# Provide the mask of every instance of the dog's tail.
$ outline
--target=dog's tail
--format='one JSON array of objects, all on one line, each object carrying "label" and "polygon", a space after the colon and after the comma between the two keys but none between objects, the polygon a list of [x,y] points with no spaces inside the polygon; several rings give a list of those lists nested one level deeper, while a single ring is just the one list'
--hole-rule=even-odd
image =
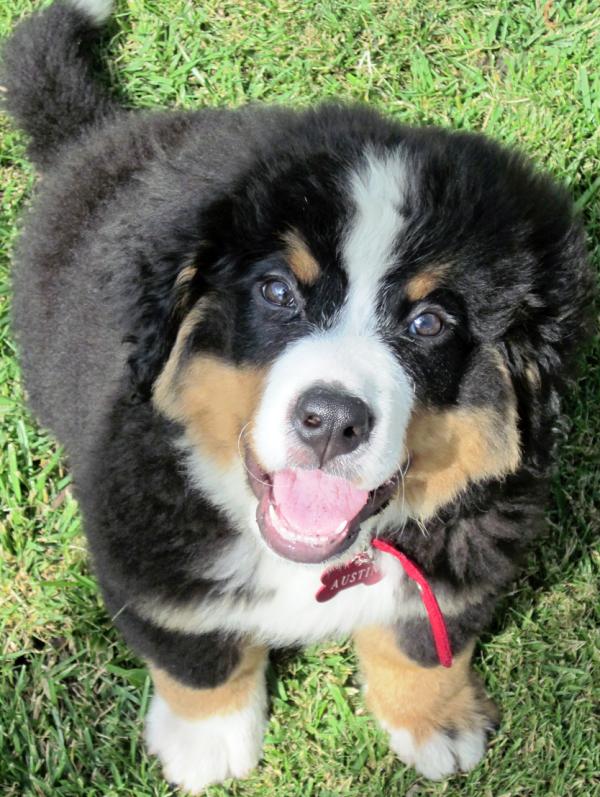
[{"label": "dog's tail", "polygon": [[113,0],[60,0],[44,10],[35,13],[18,25],[3,47],[0,74],[1,97],[5,109],[30,137],[29,153],[32,160],[41,166],[48,165],[64,142],[80,134],[82,130],[114,112],[118,107],[93,77],[90,47],[95,35],[112,12]]}]

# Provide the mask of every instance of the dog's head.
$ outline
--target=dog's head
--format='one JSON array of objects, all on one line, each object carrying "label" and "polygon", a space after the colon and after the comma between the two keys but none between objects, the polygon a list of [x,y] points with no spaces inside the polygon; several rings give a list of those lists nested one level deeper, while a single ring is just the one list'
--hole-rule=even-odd
[{"label": "dog's head", "polygon": [[243,529],[253,529],[277,554],[301,562],[320,562],[340,554],[379,526],[365,520],[376,515],[387,524],[401,524],[408,516],[424,523],[476,483],[502,479],[522,468],[546,468],[563,364],[580,336],[587,289],[583,236],[565,195],[516,156],[479,137],[433,130],[412,131],[355,111],[321,109],[297,120],[198,216],[199,249],[178,263],[161,301],[162,327],[147,313],[145,320],[152,332],[131,360],[152,384],[152,399],[159,411],[181,424],[194,478],[201,490]]}]

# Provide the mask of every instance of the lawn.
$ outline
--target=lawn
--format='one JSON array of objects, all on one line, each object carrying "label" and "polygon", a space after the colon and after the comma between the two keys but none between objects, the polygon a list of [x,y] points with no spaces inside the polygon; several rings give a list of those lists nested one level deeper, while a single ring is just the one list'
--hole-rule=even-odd
[{"label": "lawn", "polygon": [[[406,122],[484,131],[503,142],[517,146],[568,186],[584,215],[594,266],[600,266],[600,11],[597,1],[419,0],[294,2],[283,0],[121,0],[102,49],[110,58],[105,76],[134,107],[236,105],[251,101],[305,105],[329,96],[368,102]],[[343,643],[274,655],[269,675],[272,712],[262,764],[249,780],[210,789],[211,797],[228,795],[293,797],[400,796],[555,797],[600,795],[600,744],[593,714],[598,698],[598,548],[594,549],[600,524],[600,348],[597,343],[583,362],[578,387],[567,400],[568,423],[548,514],[548,533],[530,557],[525,572],[497,612],[494,627],[477,648],[476,665],[504,716],[487,758],[474,772],[434,785],[397,762],[363,705],[352,650]],[[24,155],[24,139],[1,117],[0,311],[2,359],[0,367],[0,493],[3,515],[0,531],[0,626],[2,630],[0,689],[0,794],[4,797],[94,797],[170,795],[156,762],[145,755],[140,736],[151,684],[143,665],[127,650],[104,612],[88,562],[76,504],[69,492],[70,476],[51,437],[37,427],[26,409],[9,329],[9,259],[20,212],[31,194],[34,174]],[[28,0],[3,0],[0,6],[0,37],[35,4]]]}]

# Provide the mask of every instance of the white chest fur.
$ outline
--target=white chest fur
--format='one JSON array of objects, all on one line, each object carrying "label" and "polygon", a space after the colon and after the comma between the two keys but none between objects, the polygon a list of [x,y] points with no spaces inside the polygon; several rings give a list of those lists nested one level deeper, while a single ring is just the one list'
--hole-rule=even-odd
[{"label": "white chest fur", "polygon": [[[421,601],[406,589],[407,578],[398,562],[378,552],[374,553],[375,561],[383,576],[379,582],[369,585],[359,583],[341,591],[328,601],[321,603],[315,599],[321,585],[322,566],[302,565],[282,559],[246,537],[241,537],[219,561],[208,575],[223,580],[226,591],[209,596],[200,602],[182,607],[152,605],[146,607],[153,619],[165,627],[190,633],[205,633],[218,630],[251,635],[255,640],[271,645],[305,644],[328,638],[346,636],[357,628],[373,624],[390,624],[402,617],[423,615]],[[242,598],[236,588],[249,583],[255,591],[255,598]]]},{"label": "white chest fur", "polygon": [[[327,602],[319,603],[315,597],[321,586],[321,576],[328,565],[304,565],[284,559],[271,551],[260,537],[255,518],[256,500],[249,489],[241,461],[226,472],[218,472],[183,439],[178,443],[187,460],[187,467],[193,484],[216,506],[221,508],[241,533],[210,569],[198,569],[198,575],[220,582],[224,587],[194,604],[180,605],[147,602],[140,610],[155,622],[169,629],[199,634],[214,631],[227,631],[250,636],[268,645],[304,644],[347,635],[357,628],[373,624],[391,624],[400,618],[426,616],[420,599],[407,586],[407,579],[400,564],[388,556],[374,550],[374,559],[384,576],[378,583],[370,585],[358,584],[342,591]],[[397,517],[397,508],[391,505],[364,524],[355,543],[347,553],[346,560],[369,547],[369,542],[383,527],[401,527],[403,517]],[[252,598],[239,597],[249,589],[255,594]]]}]

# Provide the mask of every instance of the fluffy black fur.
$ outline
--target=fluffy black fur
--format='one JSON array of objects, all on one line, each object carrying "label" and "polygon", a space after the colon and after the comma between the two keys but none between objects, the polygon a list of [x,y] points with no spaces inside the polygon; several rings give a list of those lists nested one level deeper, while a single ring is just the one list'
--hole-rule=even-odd
[{"label": "fluffy black fur", "polygon": [[50,9],[32,16],[9,39],[3,50],[3,83],[6,89],[6,109],[30,138],[29,156],[39,166],[50,165],[65,142],[80,135],[82,129],[106,119],[117,108],[113,101],[93,78],[91,65],[85,55],[97,37],[96,29],[85,16],[58,2]]},{"label": "fluffy black fur", "polygon": [[[507,479],[474,486],[429,522],[426,536],[415,523],[388,536],[447,591],[486,582],[489,597],[452,620],[448,626],[456,652],[488,622],[496,593],[514,574],[517,560],[538,527],[564,381],[584,332],[591,289],[583,233],[566,194],[515,155],[478,136],[404,127],[364,108],[325,106],[301,113],[264,108],[138,114],[120,109],[92,79],[87,56],[95,30],[82,14],[59,2],[23,22],[3,49],[3,73],[7,109],[29,136],[31,157],[44,171],[16,256],[14,318],[25,382],[34,411],[65,446],[73,469],[95,565],[111,613],[134,648],[191,686],[216,685],[237,662],[237,640],[184,636],[162,630],[136,615],[136,602],[149,594],[183,602],[220,588],[197,572],[235,535],[224,516],[187,485],[171,443],[182,431],[158,414],[149,401],[152,386],[171,349],[181,318],[199,296],[211,295],[210,309],[187,344],[193,350],[215,353],[235,363],[266,364],[314,323],[326,327],[344,295],[347,281],[339,262],[339,231],[348,212],[338,178],[370,148],[404,145],[412,176],[406,215],[410,222],[397,259],[404,264],[382,291],[382,312],[402,320],[408,309],[399,285],[430,261],[461,263],[438,298],[452,309],[464,332],[437,340],[425,359],[392,330],[388,339],[409,371],[423,400],[440,407],[503,405],[507,396],[481,346],[490,342],[502,351],[516,393],[523,455],[520,471]],[[280,235],[288,226],[299,230],[329,277],[306,291],[306,316],[293,318],[284,327],[255,301],[255,279],[280,253]],[[398,627],[399,643],[424,665],[436,663],[428,624],[412,622]],[[203,264],[183,295],[175,282],[186,264]],[[253,588],[250,582],[239,599],[252,600]]]}]

